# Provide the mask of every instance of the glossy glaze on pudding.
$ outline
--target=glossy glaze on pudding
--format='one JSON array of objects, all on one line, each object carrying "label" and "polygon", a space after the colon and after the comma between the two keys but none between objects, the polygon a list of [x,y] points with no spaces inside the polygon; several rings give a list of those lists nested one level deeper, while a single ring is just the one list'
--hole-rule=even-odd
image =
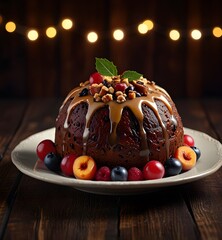
[{"label": "glossy glaze on pudding", "polygon": [[[92,87],[88,81],[75,88],[68,94],[61,107],[56,122],[55,142],[57,151],[62,157],[70,153],[75,153],[79,155],[88,155],[94,158],[96,162],[99,166],[123,166],[127,168],[134,166],[138,167],[142,167],[150,160],[154,159],[164,163],[169,157],[173,155],[177,148],[183,144],[183,127],[182,122],[175,105],[168,93],[162,88],[142,77],[135,81],[122,80],[118,77],[112,78],[103,76],[106,92],[102,91],[103,84],[97,85],[98,91],[92,93]],[[123,91],[122,98],[118,97],[115,91],[115,83],[123,81],[133,90],[127,92]],[[116,99],[124,99],[119,101]]]}]

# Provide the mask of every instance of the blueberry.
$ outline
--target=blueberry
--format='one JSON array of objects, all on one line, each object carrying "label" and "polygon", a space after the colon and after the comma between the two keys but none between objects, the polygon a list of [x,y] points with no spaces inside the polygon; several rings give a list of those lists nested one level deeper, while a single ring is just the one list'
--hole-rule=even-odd
[{"label": "blueberry", "polygon": [[88,95],[88,91],[90,91],[86,88],[84,88],[79,94],[79,96],[87,96]]},{"label": "blueberry", "polygon": [[128,176],[128,172],[127,172],[126,168],[119,166],[115,167],[114,167],[111,172],[111,180],[114,181],[127,181]]},{"label": "blueberry", "polygon": [[137,92],[136,93],[136,97],[141,97],[141,94]]},{"label": "blueberry", "polygon": [[109,88],[110,86],[110,85],[107,80],[103,80],[103,82],[102,82],[104,86],[105,86]]},{"label": "blueberry", "polygon": [[196,154],[197,160],[200,158],[201,154],[201,153],[200,149],[194,146],[190,147],[193,149]]},{"label": "blueberry", "polygon": [[182,170],[182,165],[180,161],[178,159],[174,158],[171,158],[167,159],[164,165],[165,169],[165,177],[174,176],[179,174]]},{"label": "blueberry", "polygon": [[44,161],[45,164],[48,169],[56,172],[60,170],[60,164],[61,160],[55,153],[51,152],[49,153],[45,156]]},{"label": "blueberry", "polygon": [[128,86],[125,90],[125,94],[127,94],[127,96],[130,90],[133,91],[134,90],[134,86],[132,85]]}]

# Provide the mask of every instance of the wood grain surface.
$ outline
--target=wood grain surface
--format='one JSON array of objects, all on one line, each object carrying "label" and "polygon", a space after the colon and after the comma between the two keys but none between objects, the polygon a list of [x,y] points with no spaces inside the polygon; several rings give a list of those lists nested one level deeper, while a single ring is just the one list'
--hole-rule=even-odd
[{"label": "wood grain surface", "polygon": [[[190,240],[194,239],[217,240],[222,239],[222,230],[221,226],[222,220],[222,189],[221,185],[222,169],[210,176],[198,181],[145,194],[132,196],[113,196],[97,195],[83,192],[71,188],[43,182],[21,174],[12,163],[10,155],[12,150],[20,141],[33,134],[42,130],[53,127],[58,110],[62,101],[50,99],[27,101],[6,101],[0,101],[0,107],[3,114],[0,119],[0,152],[2,156],[0,163],[0,238],[5,240],[14,239],[121,239],[173,239]],[[176,103],[179,112],[183,120],[184,126],[204,132],[221,141],[222,137],[222,112],[218,110],[222,103],[221,99],[186,100],[177,98]]]}]

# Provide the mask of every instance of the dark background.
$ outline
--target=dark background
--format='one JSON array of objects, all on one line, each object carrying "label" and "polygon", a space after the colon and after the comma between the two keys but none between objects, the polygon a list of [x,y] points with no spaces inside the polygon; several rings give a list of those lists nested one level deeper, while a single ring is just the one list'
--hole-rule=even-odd
[{"label": "dark background", "polygon": [[[120,72],[127,70],[136,70],[166,89],[174,97],[200,98],[205,97],[221,97],[222,79],[221,63],[222,47],[222,38],[215,38],[211,33],[213,27],[218,26],[222,27],[222,1],[218,0],[205,1],[197,0],[180,1],[176,0],[172,1],[154,0],[146,1],[110,0],[82,1],[60,0],[22,0],[18,1],[6,0],[0,0],[0,15],[4,18],[0,25],[0,98],[64,97],[74,87],[79,83],[88,79],[90,73],[94,72],[95,57],[104,57],[114,62]],[[59,26],[61,21],[65,17],[71,18],[74,22],[74,27],[71,31],[60,30],[54,39],[47,38],[43,33],[48,26]],[[152,19],[155,25],[153,30],[145,35],[140,35],[137,31],[137,25],[145,19]],[[34,42],[29,41],[24,35],[25,30],[30,27],[37,28],[40,33],[39,39]],[[122,28],[125,32],[125,39],[120,42],[113,40],[111,33],[114,28]],[[183,35],[177,43],[169,39],[168,30],[174,28],[181,30]],[[20,26],[16,33],[5,32],[4,25],[8,20],[12,20]],[[86,41],[86,33],[92,30],[96,31],[100,38],[94,45]],[[192,40],[189,36],[189,31],[194,28],[199,28],[204,36],[198,41]]]}]

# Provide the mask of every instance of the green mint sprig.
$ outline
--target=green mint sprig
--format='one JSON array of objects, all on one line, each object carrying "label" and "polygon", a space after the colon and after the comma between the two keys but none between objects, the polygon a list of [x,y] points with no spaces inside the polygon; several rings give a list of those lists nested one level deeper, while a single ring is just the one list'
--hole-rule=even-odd
[{"label": "green mint sprig", "polygon": [[[110,61],[105,58],[96,58],[96,71],[105,76],[117,76],[118,74],[117,67]],[[126,70],[121,76],[121,78],[128,78],[129,81],[137,80],[143,75],[134,71]]]}]

